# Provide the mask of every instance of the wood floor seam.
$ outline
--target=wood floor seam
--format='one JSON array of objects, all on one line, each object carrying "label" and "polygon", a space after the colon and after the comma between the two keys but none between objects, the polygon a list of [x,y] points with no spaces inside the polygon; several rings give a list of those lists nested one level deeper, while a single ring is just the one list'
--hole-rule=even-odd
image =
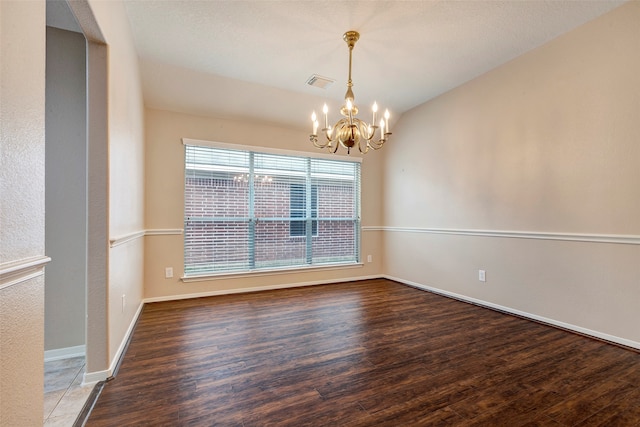
[{"label": "wood floor seam", "polygon": [[152,303],[145,306],[121,361],[117,378],[105,384],[85,425],[90,426],[136,425],[205,426],[411,426],[415,425],[488,426],[640,426],[640,354],[629,350],[540,323],[438,295],[382,278],[363,281]]}]

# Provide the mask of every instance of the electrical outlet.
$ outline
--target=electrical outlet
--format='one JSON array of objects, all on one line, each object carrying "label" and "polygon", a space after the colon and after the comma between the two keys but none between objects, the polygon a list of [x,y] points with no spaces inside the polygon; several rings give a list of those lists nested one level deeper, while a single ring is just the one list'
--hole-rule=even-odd
[{"label": "electrical outlet", "polygon": [[165,269],[165,278],[172,278],[173,276],[173,269],[172,267],[168,267],[166,268]]},{"label": "electrical outlet", "polygon": [[478,270],[478,280],[482,282],[486,282],[486,275],[485,270]]},{"label": "electrical outlet", "polygon": [[367,258],[367,262],[370,263],[372,262],[372,255],[368,255]]}]

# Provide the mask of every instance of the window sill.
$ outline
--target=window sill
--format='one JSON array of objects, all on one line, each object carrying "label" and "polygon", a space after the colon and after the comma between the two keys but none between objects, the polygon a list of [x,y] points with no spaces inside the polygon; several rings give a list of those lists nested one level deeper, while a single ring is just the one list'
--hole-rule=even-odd
[{"label": "window sill", "polygon": [[318,271],[341,270],[347,269],[360,268],[364,266],[364,263],[358,262],[359,263],[337,264],[329,264],[318,266],[287,267],[287,268],[263,270],[243,271],[233,272],[215,273],[200,275],[184,276],[180,278],[181,281],[186,283],[204,281],[226,279],[234,278],[253,277],[281,275],[296,273],[302,273]]}]

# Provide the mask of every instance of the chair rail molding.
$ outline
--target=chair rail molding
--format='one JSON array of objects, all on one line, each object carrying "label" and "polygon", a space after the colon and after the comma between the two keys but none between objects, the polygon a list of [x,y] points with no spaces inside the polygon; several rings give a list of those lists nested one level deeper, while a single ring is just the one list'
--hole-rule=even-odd
[{"label": "chair rail molding", "polygon": [[35,257],[0,264],[0,289],[2,289],[21,283],[44,274],[44,268],[47,263],[51,261],[51,258],[46,256],[37,256]]},{"label": "chair rail molding", "polygon": [[183,234],[183,229],[149,229],[145,230],[145,236],[149,236],[168,235],[179,235]]},{"label": "chair rail molding", "polygon": [[181,235],[184,231],[181,229],[145,229],[147,230],[142,230],[115,237],[109,239],[110,247],[113,248],[135,240],[147,236],[172,235]]},{"label": "chair rail molding", "polygon": [[371,227],[372,229],[390,232],[417,233],[458,235],[468,236],[509,238],[565,241],[599,243],[640,245],[640,235],[606,234],[568,233],[523,231],[491,230],[461,229],[452,229],[432,228],[384,226],[382,227]]}]

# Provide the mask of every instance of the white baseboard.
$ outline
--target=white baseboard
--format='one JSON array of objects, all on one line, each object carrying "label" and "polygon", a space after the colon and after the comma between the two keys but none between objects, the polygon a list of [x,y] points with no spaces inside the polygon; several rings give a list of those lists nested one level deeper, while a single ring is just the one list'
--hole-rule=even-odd
[{"label": "white baseboard", "polygon": [[83,379],[83,384],[94,383],[100,381],[105,381],[112,376],[120,360],[132,334],[138,319],[144,306],[144,301],[141,301],[133,317],[116,353],[112,359],[108,370],[89,372],[85,372]]},{"label": "white baseboard", "polygon": [[373,276],[366,276],[354,278],[316,281],[274,285],[269,286],[246,288],[242,288],[226,290],[168,296],[164,297],[146,298],[140,304],[129,326],[117,351],[112,360],[108,370],[89,372],[85,372],[82,382],[86,384],[101,381],[105,381],[112,376],[120,359],[123,355],[127,344],[132,334],[137,321],[141,313],[145,303],[177,300],[229,294],[244,293],[267,290],[278,289],[291,288],[349,281],[354,281],[380,278],[382,276],[377,275]]},{"label": "white baseboard", "polygon": [[83,378],[82,385],[92,384],[96,383],[100,381],[104,381],[111,376],[109,369],[104,371],[84,372]]},{"label": "white baseboard", "polygon": [[344,282],[365,280],[381,278],[383,276],[377,275],[370,276],[365,276],[326,280],[282,284],[245,288],[239,288],[205,292],[156,297],[146,298],[143,303],[168,301],[203,297],[253,292],[291,288],[302,287]]},{"label": "white baseboard", "polygon": [[86,352],[86,345],[78,345],[80,346],[75,346],[64,348],[48,350],[44,351],[44,361],[46,362],[65,359],[82,356],[85,356]]},{"label": "white baseboard", "polygon": [[574,332],[627,347],[640,350],[640,342],[634,341],[571,324],[540,316],[508,307],[477,299],[433,287],[410,281],[391,276],[384,276],[385,278],[405,284],[409,286],[427,291],[483,307],[492,309],[511,314]]},{"label": "white baseboard", "polygon": [[205,292],[147,298],[141,302],[113,359],[108,370],[84,373],[84,383],[93,383],[106,380],[112,376],[130,338],[145,303],[168,301],[213,296],[292,288],[344,282],[376,279],[383,278],[395,281],[419,289],[477,305],[483,307],[500,311],[579,333],[613,343],[640,350],[640,343],[608,334],[551,319],[481,300],[388,275],[366,276],[328,280],[315,281],[273,285],[247,288],[240,288]]}]

